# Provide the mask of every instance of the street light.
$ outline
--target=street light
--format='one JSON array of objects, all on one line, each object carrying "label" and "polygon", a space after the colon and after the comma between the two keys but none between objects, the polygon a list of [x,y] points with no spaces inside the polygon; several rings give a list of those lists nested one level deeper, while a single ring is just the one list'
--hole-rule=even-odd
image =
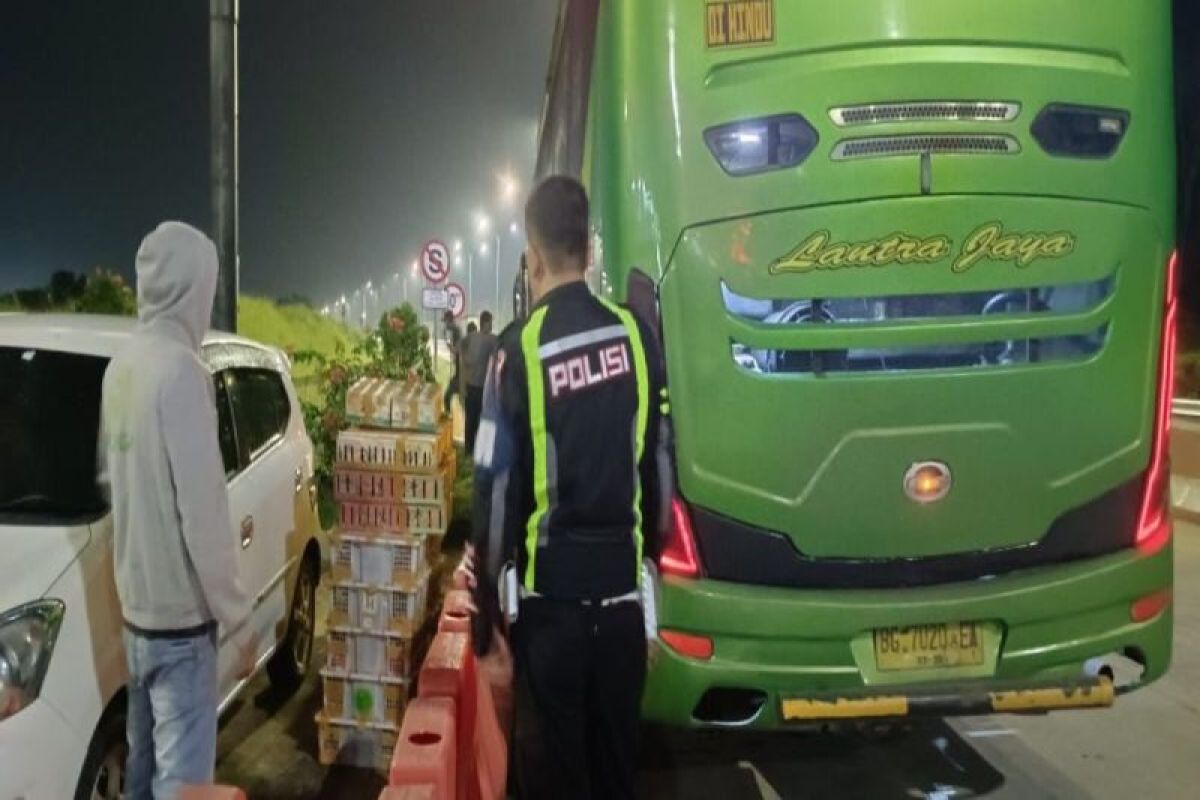
[{"label": "street light", "polygon": [[510,233],[515,236],[519,235],[520,231],[520,228],[517,222],[511,222],[509,229]]},{"label": "street light", "polygon": [[516,178],[509,172],[505,172],[499,176],[500,188],[500,197],[502,205],[506,207],[511,206],[516,199],[520,189],[520,185]]},{"label": "street light", "polygon": [[491,229],[491,219],[485,214],[481,213],[477,215],[476,227],[479,235],[484,236],[488,235]]},{"label": "street light", "polygon": [[456,238],[453,242],[453,250],[456,254],[461,252],[463,247],[463,243],[461,239]]}]

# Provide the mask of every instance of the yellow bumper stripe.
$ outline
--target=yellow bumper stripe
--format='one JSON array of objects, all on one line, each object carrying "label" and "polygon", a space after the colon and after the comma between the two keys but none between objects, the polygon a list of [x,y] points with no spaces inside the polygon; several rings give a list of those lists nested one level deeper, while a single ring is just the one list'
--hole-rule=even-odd
[{"label": "yellow bumper stripe", "polygon": [[997,713],[1027,711],[1048,709],[1093,708],[1113,706],[1115,694],[1112,682],[1108,680],[1102,680],[1098,685],[1091,687],[1079,687],[1070,689],[1056,688],[1044,688],[995,692],[990,693],[992,709]]},{"label": "yellow bumper stripe", "polygon": [[841,699],[830,701],[794,698],[782,701],[782,716],[786,720],[839,719],[904,716],[908,714],[908,700],[903,696],[882,696],[860,699]]}]

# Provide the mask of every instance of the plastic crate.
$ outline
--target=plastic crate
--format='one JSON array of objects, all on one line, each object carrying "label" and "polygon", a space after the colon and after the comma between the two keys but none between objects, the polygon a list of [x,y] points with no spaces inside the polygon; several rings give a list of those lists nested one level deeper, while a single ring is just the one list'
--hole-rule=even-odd
[{"label": "plastic crate", "polygon": [[336,672],[361,674],[400,678],[406,678],[410,675],[411,659],[411,640],[402,634],[382,633],[353,628],[330,628],[327,635],[326,662],[327,668]]},{"label": "plastic crate", "polygon": [[408,679],[340,672],[325,669],[321,671],[324,695],[324,712],[329,719],[352,719],[358,724],[377,723],[400,725],[408,699]]},{"label": "plastic crate", "polygon": [[373,769],[386,775],[390,767],[391,760],[399,735],[399,726],[391,723],[361,724],[351,719],[329,718],[322,711],[315,716],[318,729],[318,752],[320,764],[327,765],[336,763]]},{"label": "plastic crate", "polygon": [[392,633],[410,636],[419,628],[423,620],[427,589],[427,575],[423,575],[407,583],[386,587],[354,583],[335,583],[332,588],[332,605],[328,621],[331,628],[353,628],[379,633]]},{"label": "plastic crate", "polygon": [[444,534],[447,529],[451,514],[450,497],[446,497],[439,503],[425,503],[419,504],[396,502],[386,503],[354,501],[339,502],[339,527],[343,530],[363,533],[376,532],[403,534]]},{"label": "plastic crate", "polygon": [[436,432],[442,420],[443,412],[442,392],[438,384],[396,381],[378,378],[361,378],[348,389],[346,403],[346,416],[350,423],[388,429]]},{"label": "plastic crate", "polygon": [[339,433],[335,454],[336,467],[391,472],[413,472],[434,473],[448,466],[452,475],[454,450],[450,420],[445,420],[437,433],[419,433],[352,429]]},{"label": "plastic crate", "polygon": [[426,562],[424,537],[416,536],[384,534],[370,535],[350,533],[334,533],[330,550],[333,581],[386,586],[402,584],[418,576],[425,566]]},{"label": "plastic crate", "polygon": [[452,491],[452,479],[448,470],[444,469],[435,473],[392,473],[342,467],[336,467],[334,473],[334,497],[340,501],[401,502],[412,504],[441,504]]}]

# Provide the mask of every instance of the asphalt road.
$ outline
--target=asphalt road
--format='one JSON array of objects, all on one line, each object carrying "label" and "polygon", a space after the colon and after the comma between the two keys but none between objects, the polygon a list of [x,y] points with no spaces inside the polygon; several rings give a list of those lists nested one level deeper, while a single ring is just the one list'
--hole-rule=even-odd
[{"label": "asphalt road", "polygon": [[[1171,672],[1156,684],[1122,698],[1112,710],[1060,713],[1037,717],[1004,716],[924,721],[901,730],[845,730],[791,734],[701,733],[648,728],[644,741],[640,788],[645,798],[763,798],[880,798],[1021,798],[1181,798],[1195,795],[1200,784],[1200,701],[1190,690],[1200,685],[1200,527],[1181,524],[1176,535],[1175,650]],[[252,798],[376,798],[382,779],[363,771],[336,767],[327,770],[316,763],[313,717],[320,703],[320,687],[311,679],[293,698],[275,698],[261,678],[226,718],[219,743],[219,779],[245,787]]]}]

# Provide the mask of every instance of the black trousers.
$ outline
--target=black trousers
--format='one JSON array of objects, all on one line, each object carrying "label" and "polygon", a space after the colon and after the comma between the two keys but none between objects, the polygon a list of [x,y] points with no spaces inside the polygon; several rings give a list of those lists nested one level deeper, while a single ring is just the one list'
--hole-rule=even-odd
[{"label": "black trousers", "polygon": [[515,675],[515,722],[513,764],[517,796],[523,800],[572,800],[617,800],[634,797],[639,714],[646,669],[646,645],[641,606],[629,601],[606,607],[539,598],[522,601],[519,618],[512,631]]},{"label": "black trousers", "polygon": [[467,384],[464,403],[466,416],[465,429],[465,443],[468,456],[474,451],[474,444],[480,422],[482,411],[484,387]]},{"label": "black trousers", "polygon": [[450,414],[452,397],[456,394],[459,394],[461,400],[461,389],[459,369],[456,365],[454,373],[447,385],[443,396],[444,410],[446,414]]}]

